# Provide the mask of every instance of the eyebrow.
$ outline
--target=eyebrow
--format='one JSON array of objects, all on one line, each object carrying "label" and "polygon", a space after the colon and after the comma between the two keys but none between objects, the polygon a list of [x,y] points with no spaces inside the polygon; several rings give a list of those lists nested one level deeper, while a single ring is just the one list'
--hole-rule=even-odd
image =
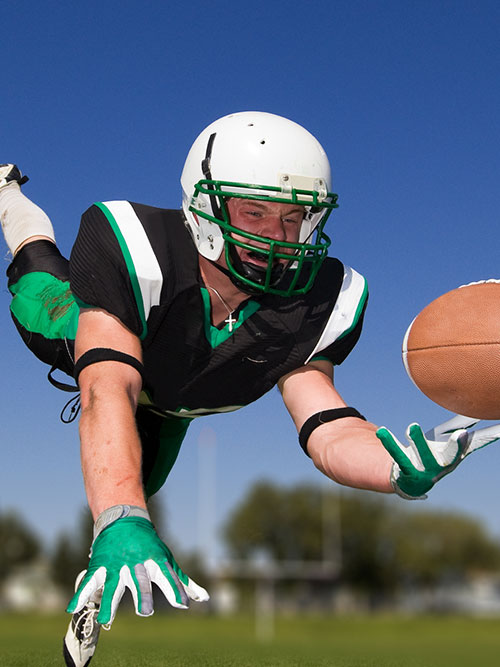
[{"label": "eyebrow", "polygon": [[[267,209],[267,204],[258,200],[244,199],[246,200],[240,200],[244,203],[241,205],[250,205],[262,209]],[[304,212],[304,206],[298,205],[286,212],[286,215],[290,215],[291,213],[298,212]]]}]

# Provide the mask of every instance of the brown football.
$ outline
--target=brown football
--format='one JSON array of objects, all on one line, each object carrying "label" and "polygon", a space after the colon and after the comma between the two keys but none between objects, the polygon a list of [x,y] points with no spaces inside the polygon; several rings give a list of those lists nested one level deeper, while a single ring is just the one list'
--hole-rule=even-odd
[{"label": "brown football", "polygon": [[434,402],[455,413],[481,419],[500,419],[500,281],[488,280],[463,286],[446,293],[433,301],[420,312],[409,327],[403,342],[403,360],[409,376],[419,389]]}]

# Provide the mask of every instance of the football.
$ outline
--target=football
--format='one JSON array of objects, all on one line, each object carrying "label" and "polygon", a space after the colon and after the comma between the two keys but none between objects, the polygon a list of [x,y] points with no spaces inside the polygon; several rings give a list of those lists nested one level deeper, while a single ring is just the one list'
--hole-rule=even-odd
[{"label": "football", "polygon": [[462,286],[446,293],[433,301],[420,312],[407,330],[403,343],[403,361],[409,377],[426,396],[439,405],[457,414],[480,419],[500,419],[500,281],[488,280]]}]

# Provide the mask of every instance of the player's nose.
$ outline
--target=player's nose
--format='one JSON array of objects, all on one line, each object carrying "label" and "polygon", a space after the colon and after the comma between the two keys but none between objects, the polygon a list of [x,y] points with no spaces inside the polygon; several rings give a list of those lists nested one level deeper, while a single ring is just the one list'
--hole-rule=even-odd
[{"label": "player's nose", "polygon": [[283,222],[280,215],[269,215],[263,220],[263,224],[261,230],[261,235],[276,241],[282,241],[286,240],[286,234]]}]

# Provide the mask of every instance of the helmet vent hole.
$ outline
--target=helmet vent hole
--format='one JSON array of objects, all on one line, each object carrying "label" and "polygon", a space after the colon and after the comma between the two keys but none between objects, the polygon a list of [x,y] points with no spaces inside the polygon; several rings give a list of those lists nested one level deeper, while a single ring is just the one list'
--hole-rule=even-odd
[{"label": "helmet vent hole", "polygon": [[260,143],[262,145],[264,145],[266,143],[265,140],[261,140]]},{"label": "helmet vent hole", "polygon": [[252,127],[255,125],[253,123],[249,123],[248,126],[248,127]]}]

